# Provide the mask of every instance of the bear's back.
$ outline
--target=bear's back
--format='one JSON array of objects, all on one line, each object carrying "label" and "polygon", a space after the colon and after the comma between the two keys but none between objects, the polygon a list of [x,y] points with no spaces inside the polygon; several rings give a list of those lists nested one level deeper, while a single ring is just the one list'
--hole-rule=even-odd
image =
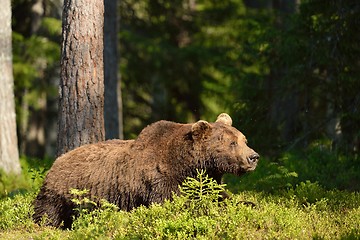
[{"label": "bear's back", "polygon": [[190,129],[190,124],[182,124],[169,121],[161,120],[150,125],[143,129],[135,141],[133,146],[138,150],[149,148],[158,148],[159,150],[170,140],[174,137],[179,134],[178,131],[185,126],[189,125]]},{"label": "bear's back", "polygon": [[[94,184],[94,182],[109,181],[111,174],[126,165],[126,163],[129,159],[129,149],[134,140],[109,140],[105,141],[81,146],[64,154],[57,158],[46,177],[45,181],[48,186],[57,190],[60,194],[68,195],[70,187],[79,189],[90,188],[86,185]],[[88,183],[85,185],[82,183]]]}]

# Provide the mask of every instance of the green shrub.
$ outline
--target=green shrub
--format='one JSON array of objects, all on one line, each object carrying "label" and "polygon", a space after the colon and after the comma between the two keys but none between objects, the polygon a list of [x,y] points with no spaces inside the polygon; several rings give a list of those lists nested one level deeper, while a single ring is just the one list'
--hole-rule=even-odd
[{"label": "green shrub", "polygon": [[248,173],[240,178],[232,175],[225,175],[225,181],[229,189],[233,192],[237,193],[242,191],[251,190],[273,193],[291,188],[303,183],[309,182],[316,183],[320,186],[328,190],[334,189],[356,191],[360,190],[360,174],[359,156],[349,155],[344,155],[343,153],[332,150],[328,143],[319,142],[315,142],[306,149],[301,152],[296,151],[286,152],[279,158],[271,161],[266,158],[261,158],[257,167],[254,172]]},{"label": "green shrub", "polygon": [[31,218],[33,211],[32,203],[34,196],[33,194],[29,194],[21,195],[23,194],[18,194],[11,198],[8,197],[0,201],[0,230],[19,229],[28,229],[34,226]]},{"label": "green shrub", "polygon": [[221,193],[225,191],[225,184],[218,184],[215,180],[211,178],[206,174],[204,170],[198,171],[197,169],[197,178],[192,178],[188,177],[183,183],[180,187],[180,191],[184,198],[187,199],[188,206],[194,213],[199,214],[203,214],[208,213],[209,209],[208,206],[209,202],[214,203],[218,202],[222,197]]},{"label": "green shrub", "polygon": [[237,193],[243,191],[250,190],[254,190],[268,192],[273,193],[279,190],[287,189],[296,184],[298,175],[295,171],[292,171],[287,168],[279,163],[271,162],[267,158],[262,158],[254,172],[248,173],[241,177],[237,177],[229,174],[225,175],[224,179],[228,187],[232,192]]},{"label": "green shrub", "polygon": [[221,196],[220,194],[224,189],[224,185],[217,184],[216,181],[208,177],[204,171],[199,171],[196,179],[192,178],[188,178],[181,187],[181,196],[173,196],[174,200],[165,202],[162,206],[158,204],[153,204],[148,208],[142,206],[133,210],[131,214],[121,211],[119,213],[114,205],[104,202],[95,210],[89,212],[86,207],[81,207],[90,205],[99,206],[85,197],[86,191],[71,190],[73,194],[79,197],[73,200],[79,207],[80,217],[73,223],[74,234],[75,238],[84,239],[99,238],[104,237],[110,232],[118,238],[139,238],[143,239],[164,238],[171,238],[184,239],[212,235],[214,223],[213,216],[220,216],[220,212],[218,200]]},{"label": "green shrub", "polygon": [[224,187],[227,185],[223,184],[218,184],[215,180],[211,178],[206,174],[205,170],[197,170],[197,178],[193,178],[189,177],[183,182],[182,186],[180,186],[180,191],[183,196],[188,199],[198,202],[207,201],[207,200],[212,201],[216,201],[222,197],[221,192],[225,191]]},{"label": "green shrub", "polygon": [[23,175],[7,174],[4,171],[0,170],[0,199],[4,198],[8,196],[13,196],[17,194],[18,193],[26,192],[26,189],[29,188],[28,182],[26,180]]},{"label": "green shrub", "polygon": [[[74,223],[73,231],[70,235],[72,239],[210,239],[322,239],[338,239],[344,237],[351,239],[359,238],[360,194],[337,191],[327,191],[317,183],[305,182],[285,190],[279,191],[275,194],[269,194],[246,191],[233,196],[233,198],[218,202],[220,192],[224,186],[218,184],[203,172],[199,172],[197,179],[188,178],[181,187],[183,194],[179,196],[174,196],[172,201],[166,201],[163,205],[153,204],[149,207],[139,207],[130,212],[118,211],[112,208],[99,209],[81,216]],[[245,200],[254,202],[258,205],[253,208],[240,203]]]},{"label": "green shrub", "polygon": [[348,155],[332,150],[331,146],[329,143],[322,141],[314,142],[314,143],[307,148],[300,152],[296,151],[285,153],[281,159],[279,160],[282,165],[291,171],[295,171],[298,175],[298,182],[305,182],[308,180],[312,182],[318,182],[319,184],[327,189],[336,189],[356,191],[360,190],[360,174],[359,156],[350,154]]},{"label": "green shrub", "polygon": [[[228,199],[219,202],[219,195],[225,186],[218,184],[203,172],[199,172],[197,178],[188,178],[181,186],[182,196],[173,195],[173,201],[167,200],[162,205],[155,203],[148,207],[141,206],[129,212],[119,211],[116,206],[103,201],[98,203],[93,202],[86,198],[86,191],[73,190],[75,201],[78,205],[79,216],[74,222],[71,231],[64,231],[44,226],[38,226],[33,223],[31,216],[33,209],[31,204],[35,196],[35,193],[19,194],[11,198],[7,197],[0,201],[0,239],[147,239],[360,239],[360,193],[325,189],[320,183],[308,181],[293,184],[289,187],[281,187],[271,193],[263,191],[242,191]],[[252,207],[242,204],[243,200],[256,203],[256,207]],[[90,212],[88,206],[96,206],[95,210]]]},{"label": "green shrub", "polygon": [[41,160],[32,158],[28,158],[22,157],[20,160],[22,171],[20,175],[6,174],[2,171],[0,171],[0,199],[8,196],[12,197],[18,194],[30,192],[37,192],[41,186],[47,171],[51,166],[53,161],[52,159],[45,159]]}]

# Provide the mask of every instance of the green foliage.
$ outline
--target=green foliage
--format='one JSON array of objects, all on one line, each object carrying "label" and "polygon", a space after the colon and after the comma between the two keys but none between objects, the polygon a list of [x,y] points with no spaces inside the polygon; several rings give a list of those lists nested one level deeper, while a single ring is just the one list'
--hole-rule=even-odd
[{"label": "green foliage", "polygon": [[[32,143],[29,143],[29,134],[28,127],[35,122],[38,128],[42,123],[55,121],[56,112],[53,108],[53,104],[56,100],[58,92],[57,87],[58,72],[60,65],[60,51],[61,21],[55,18],[43,17],[38,32],[29,35],[27,29],[23,29],[32,20],[28,19],[19,20],[21,23],[13,19],[13,30],[12,39],[13,61],[14,89],[16,108],[16,113],[20,151],[21,154],[32,152],[31,156],[37,156],[43,158],[44,156],[43,150],[39,149],[41,146],[35,144],[38,139],[31,139]],[[25,18],[29,16],[27,10],[23,8],[31,3],[28,1],[21,1],[13,4],[13,11],[19,11],[21,16]],[[31,144],[30,148],[27,144]]]},{"label": "green foliage", "polygon": [[216,201],[222,197],[221,192],[225,191],[225,184],[220,185],[206,174],[205,170],[197,170],[197,178],[188,177],[180,187],[180,192],[187,198],[192,200],[196,202],[200,202],[209,200],[210,201]]},{"label": "green foliage", "polygon": [[74,231],[73,237],[77,239],[98,239],[105,236],[113,224],[118,222],[120,218],[113,217],[118,209],[116,205],[110,203],[104,200],[102,200],[98,203],[95,202],[86,197],[88,190],[84,189],[84,190],[71,189],[70,192],[75,198],[71,200],[76,204],[76,211],[78,212],[78,216],[71,227]]},{"label": "green foliage", "polygon": [[[286,1],[276,4],[271,8],[251,8],[251,1],[229,0],[222,1],[204,0],[194,2],[180,1],[153,1],[125,0],[120,2],[119,13],[121,17],[120,39],[121,67],[126,138],[135,137],[144,126],[156,120],[163,119],[185,122],[190,122],[201,118],[211,121],[220,112],[228,111],[233,117],[234,125],[245,132],[252,147],[264,155],[279,156],[285,149],[305,147],[325,136],[343,153],[354,155],[359,154],[360,116],[357,107],[360,103],[358,74],[359,39],[356,29],[358,25],[359,3],[347,1],[329,3],[312,0],[302,1],[298,8],[286,9]],[[55,121],[56,110],[43,106],[54,102],[57,95],[55,81],[58,76],[60,52],[61,20],[48,17],[54,3],[45,0],[46,11],[39,30],[30,35],[31,16],[30,12],[31,1],[13,1],[13,39],[15,90],[20,142],[26,139],[27,120],[32,116],[43,116],[45,110],[47,122]],[[264,6],[255,0],[255,5]]]},{"label": "green foliage", "polygon": [[[300,148],[326,136],[348,155],[359,151],[359,114],[356,107],[360,103],[359,88],[357,58],[360,48],[356,26],[359,4],[354,2],[326,3],[312,0],[302,1],[297,10],[281,2],[272,8],[256,9],[249,7],[249,1],[214,1],[210,0],[198,1],[193,5],[178,1],[173,2],[125,0],[121,2],[122,28],[120,32],[122,59],[121,66],[124,94],[124,110],[125,122],[129,123],[125,128],[125,135],[132,137],[150,122],[160,119],[166,119],[184,122],[203,118],[211,121],[219,112],[228,111],[233,117],[234,125],[243,130],[254,149],[261,149],[263,154],[277,156],[287,148]],[[338,121],[338,127],[333,123]]]},{"label": "green foliage", "polygon": [[307,183],[316,184],[327,189],[337,189],[355,191],[360,191],[360,166],[356,164],[359,160],[357,156],[346,155],[341,152],[336,153],[332,150],[330,145],[326,142],[319,141],[314,143],[302,151],[292,151],[284,153],[280,158],[275,161],[264,157],[261,158],[255,171],[251,173],[246,174],[240,178],[232,175],[225,175],[225,181],[229,189],[234,192],[249,190],[253,190],[273,193],[278,191],[292,188],[298,185]]},{"label": "green foliage", "polygon": [[291,187],[298,182],[298,175],[296,171],[290,171],[287,167],[275,162],[271,162],[266,158],[261,158],[255,171],[250,173],[248,173],[241,177],[237,177],[232,175],[225,175],[225,181],[229,189],[233,192],[238,192],[246,190],[251,190],[262,191],[272,193],[282,190],[287,189]]},{"label": "green foliage", "polygon": [[81,190],[75,189],[70,189],[70,194],[74,196],[74,198],[70,200],[77,206],[76,209],[80,215],[82,214],[86,214],[90,212],[89,210],[96,208],[105,209],[119,210],[117,209],[119,208],[115,205],[110,203],[103,199],[101,199],[99,203],[93,201],[86,197],[86,196],[89,192],[89,190],[85,189]]},{"label": "green foliage", "polygon": [[345,192],[337,190],[333,190],[329,191],[320,186],[318,183],[312,183],[309,181],[298,183],[295,187],[293,187],[286,191],[279,192],[278,194],[287,198],[292,198],[296,199],[298,203],[305,207],[316,205],[317,210],[328,211],[326,210],[339,211],[346,211],[349,209],[357,208],[360,205],[357,202],[358,193],[354,192]]},{"label": "green foliage", "polygon": [[279,161],[280,163],[291,171],[296,171],[298,174],[298,182],[305,182],[309,180],[312,182],[317,182],[328,189],[344,189],[356,191],[360,190],[360,178],[359,174],[360,168],[357,162],[359,162],[359,157],[355,155],[344,154],[340,151],[334,151],[328,141],[317,141],[310,145],[307,149],[303,149],[303,151],[292,151],[284,154]]},{"label": "green foliage", "polygon": [[75,189],[70,189],[70,194],[74,196],[74,198],[70,200],[76,205],[76,206],[75,210],[80,214],[88,213],[89,211],[97,206],[97,203],[93,201],[86,197],[87,193],[88,195],[89,190],[85,189],[81,190]]},{"label": "green foliage", "polygon": [[[38,104],[37,100],[42,92],[54,93],[53,86],[47,84],[47,81],[50,76],[46,76],[57,68],[60,55],[60,49],[58,43],[50,41],[48,38],[40,36],[33,36],[29,38],[26,38],[20,34],[13,32],[13,62],[15,85],[15,94],[22,94],[25,88],[29,90],[29,95],[21,97],[26,97],[29,104],[35,108],[37,108]],[[20,96],[16,99],[21,99]]]},{"label": "green foliage", "polygon": [[[245,8],[241,1],[205,1],[197,2],[195,7],[181,1],[175,1],[170,4],[162,1],[142,1],[130,0],[121,2],[122,27],[120,32],[122,59],[121,65],[124,95],[124,112],[125,122],[129,123],[125,130],[126,135],[132,132],[138,132],[143,125],[158,119],[167,119],[185,122],[193,121],[201,117],[211,120],[220,112],[231,110],[234,103],[238,101],[236,93],[235,82],[241,84],[241,73],[248,72],[259,72],[263,70],[259,64],[251,65],[249,58],[253,60],[258,57],[255,52],[247,52],[243,45],[247,43],[249,38],[256,39],[262,31],[254,20],[247,18]],[[252,49],[252,43],[245,45]]]},{"label": "green foliage", "polygon": [[62,24],[60,20],[59,22],[59,19],[49,17],[45,17],[42,19],[42,23],[41,30],[43,35],[47,36],[52,39],[55,39],[59,37],[57,36],[60,36],[62,29]]},{"label": "green foliage", "polygon": [[32,202],[34,198],[34,194],[33,193],[29,194],[23,194],[25,195],[18,194],[13,197],[14,198],[8,197],[0,200],[0,231],[15,230],[20,230],[18,229],[26,230],[30,229],[34,227],[34,223],[32,221],[31,217],[33,213]]},{"label": "green foliage", "polygon": [[[30,217],[32,213],[31,201],[51,163],[43,165],[36,159],[22,159],[23,175],[19,177],[0,174],[0,238],[5,239],[245,239],[360,239],[360,197],[359,142],[359,64],[360,41],[358,31],[359,3],[352,1],[302,1],[297,12],[286,15],[282,9],[253,9],[244,5],[242,1],[229,0],[223,1],[200,0],[193,6],[182,1],[153,1],[123,0],[120,8],[122,23],[120,35],[121,68],[126,136],[134,137],[147,124],[159,119],[187,122],[202,118],[211,121],[219,112],[228,111],[233,118],[235,126],[243,130],[253,148],[263,155],[256,170],[239,178],[229,175],[225,178],[228,189],[235,193],[232,199],[218,203],[219,192],[225,187],[202,175],[197,179],[187,179],[182,188],[183,195],[174,197],[173,201],[134,209],[130,212],[117,211],[113,205],[91,202],[83,192],[76,192],[79,214],[71,231],[61,231],[47,227],[34,225]],[[50,80],[56,76],[60,55],[60,20],[44,18],[39,32],[32,36],[23,32],[13,32],[14,69],[17,115],[22,139],[26,134],[24,119],[44,108],[41,101],[46,94],[47,102],[58,93]],[[242,200],[256,203],[256,209],[243,205]],[[31,1],[13,1],[13,8]],[[95,210],[89,212],[87,206],[97,206]]]},{"label": "green foliage", "polygon": [[[357,89],[360,85],[355,76],[359,74],[356,60],[360,50],[359,37],[355,32],[354,26],[359,12],[359,4],[351,1],[341,2],[334,1],[329,3],[313,0],[301,2],[299,12],[286,16],[280,15],[281,23],[275,21],[273,29],[264,35],[264,39],[269,46],[264,53],[268,65],[271,70],[269,77],[269,94],[266,100],[270,103],[268,107],[272,116],[268,125],[271,129],[275,129],[275,134],[271,136],[271,140],[281,146],[294,146],[301,147],[326,136],[331,139],[332,143],[347,154],[358,151],[358,140],[360,127],[357,120],[360,115],[356,109],[360,99]],[[337,120],[341,129],[341,136],[335,134]],[[252,104],[258,106],[258,101]]]},{"label": "green foliage", "polygon": [[4,171],[0,170],[0,199],[6,196],[11,195],[22,192],[28,186],[23,176],[19,176],[14,174],[6,174]]},{"label": "green foliage", "polygon": [[53,161],[52,159],[44,159],[42,160],[30,158],[21,158],[20,161],[22,169],[21,175],[6,174],[0,170],[0,199],[7,197],[13,197],[18,194],[30,192],[30,193],[37,192],[41,186],[47,170],[49,169]]},{"label": "green foliage", "polygon": [[213,179],[209,177],[204,170],[197,170],[197,178],[192,178],[188,177],[179,188],[182,195],[187,201],[187,207],[193,212],[193,216],[204,215],[209,215],[212,208],[209,207],[209,203],[213,204],[214,203],[216,204],[222,197],[221,193],[225,191],[225,184],[219,184]]},{"label": "green foliage", "polygon": [[[218,184],[204,173],[200,171],[195,179],[189,178],[182,185],[183,194],[174,196],[172,201],[167,201],[163,204],[153,204],[148,207],[141,206],[129,212],[119,211],[115,205],[104,202],[98,203],[86,200],[86,191],[72,190],[78,204],[84,206],[89,204],[98,207],[92,211],[88,211],[83,207],[74,223],[71,231],[62,231],[48,227],[35,225],[30,218],[33,211],[31,203],[35,194],[20,195],[0,201],[0,238],[5,239],[134,239],[360,239],[360,194],[355,192],[351,193],[337,190],[330,191],[323,188],[317,183],[305,182],[287,190],[274,191],[274,194],[245,191],[235,195],[231,199],[227,199],[220,203],[217,200],[224,186]],[[255,208],[244,205],[241,201],[250,201],[256,203]]]},{"label": "green foliage", "polygon": [[[82,208],[80,216],[73,224],[74,234],[76,238],[87,239],[107,236],[109,229],[116,232],[115,238],[133,238],[152,239],[153,237],[162,238],[170,238],[175,237],[184,239],[204,235],[214,230],[209,229],[210,224],[214,223],[211,219],[212,216],[220,216],[218,205],[218,200],[220,196],[220,192],[225,190],[223,185],[219,185],[212,179],[207,176],[204,171],[199,171],[196,179],[192,178],[188,178],[183,184],[181,188],[182,196],[174,196],[174,202],[167,201],[163,206],[154,203],[150,208],[140,207],[133,210],[131,214],[123,212],[114,212],[117,208],[113,205],[105,202],[102,203],[100,208],[90,212],[87,211]],[[74,202],[81,205],[87,204],[98,205],[84,197],[80,200],[75,200]],[[73,194],[81,196],[85,195],[87,191],[72,190]],[[120,222],[123,226],[119,225]]]}]

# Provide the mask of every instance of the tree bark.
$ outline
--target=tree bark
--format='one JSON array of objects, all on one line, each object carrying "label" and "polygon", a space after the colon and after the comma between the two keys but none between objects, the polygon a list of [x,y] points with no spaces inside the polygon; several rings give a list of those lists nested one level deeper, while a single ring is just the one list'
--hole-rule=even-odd
[{"label": "tree bark", "polygon": [[117,46],[118,42],[117,33],[118,35],[117,0],[104,0],[105,7],[104,30],[104,66],[105,88],[105,104],[104,108],[105,132],[106,139],[123,138],[122,113],[122,107],[121,94],[120,81],[118,73],[118,48]]},{"label": "tree bark", "polygon": [[103,59],[103,36],[104,14],[104,2],[101,0],[88,1],[84,0],[73,1],[69,0],[64,1],[63,21],[62,44],[61,69],[61,75],[59,95],[59,113],[58,130],[57,153],[58,156],[70,150],[82,145],[104,140],[104,82]]},{"label": "tree bark", "polygon": [[11,36],[12,32],[11,27],[11,4],[10,0],[1,0],[0,17],[0,72],[0,85],[1,83],[0,92],[0,169],[1,169],[8,173],[13,172],[11,173],[19,174],[21,170],[19,158],[16,128],[15,99],[14,101],[14,84],[12,62],[12,41]]}]

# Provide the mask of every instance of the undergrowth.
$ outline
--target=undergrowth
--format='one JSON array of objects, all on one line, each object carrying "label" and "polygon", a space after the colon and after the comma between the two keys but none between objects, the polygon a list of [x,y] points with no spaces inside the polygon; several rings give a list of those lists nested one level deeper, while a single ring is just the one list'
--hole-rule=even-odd
[{"label": "undergrowth", "polygon": [[[161,204],[153,204],[149,207],[139,207],[129,212],[121,211],[113,204],[103,201],[98,204],[84,197],[87,193],[81,189],[72,190],[79,215],[72,225],[72,229],[66,231],[44,226],[38,226],[32,220],[33,208],[32,203],[50,164],[38,166],[35,160],[23,162],[23,175],[14,182],[13,176],[0,175],[0,239],[168,239],[360,239],[360,193],[356,191],[358,178],[358,166],[349,167],[348,177],[346,170],[354,160],[348,159],[340,155],[327,155],[324,149],[315,149],[301,154],[295,153],[287,153],[277,161],[261,160],[257,169],[252,173],[240,178],[228,175],[224,178],[226,184],[219,185],[202,171],[198,172],[197,178],[189,178],[181,185],[181,196],[174,195],[172,200]],[[230,190],[231,199],[222,199],[222,193],[225,189]],[[329,169],[319,170],[321,165],[326,165]],[[338,179],[332,178],[336,172]],[[250,201],[254,204],[243,204]],[[325,164],[325,157],[329,157]],[[345,180],[351,180],[348,184]],[[338,190],[344,188],[350,190]]]},{"label": "undergrowth", "polygon": [[22,171],[22,175],[6,174],[0,170],[0,199],[6,197],[10,197],[14,196],[18,194],[24,194],[37,191],[40,187],[43,181],[46,172],[51,166],[53,160],[49,158],[43,159],[26,158],[22,157],[20,160]]},{"label": "undergrowth", "polygon": [[230,190],[235,193],[248,190],[253,190],[261,192],[276,193],[280,190],[286,190],[301,184],[309,182],[318,184],[326,190],[335,190],[360,191],[360,156],[353,154],[345,154],[332,150],[331,143],[324,140],[312,143],[309,147],[300,151],[292,151],[283,153],[280,157],[270,160],[266,158],[261,158],[255,171],[240,178],[232,175],[226,175],[225,180]]},{"label": "undergrowth", "polygon": [[[79,216],[74,222],[71,230],[67,231],[60,230],[49,227],[35,225],[31,219],[33,208],[31,204],[35,196],[34,194],[17,195],[13,198],[8,197],[0,202],[0,239],[7,239],[360,239],[360,196],[357,192],[329,191],[314,183],[308,182],[275,194],[268,194],[263,192],[247,191],[234,195],[229,199],[221,199],[220,194],[224,189],[225,185],[219,185],[200,170],[196,179],[190,178],[185,181],[181,188],[182,194],[178,196],[174,194],[173,201],[167,201],[163,204],[153,204],[149,207],[139,207],[130,212],[120,211],[112,204],[103,201],[94,211],[88,211],[88,208],[82,206],[89,204],[86,198],[81,197],[84,191],[76,190],[72,193],[77,196],[74,200],[78,205]],[[255,203],[255,207],[245,205],[242,201],[250,201]]]}]

